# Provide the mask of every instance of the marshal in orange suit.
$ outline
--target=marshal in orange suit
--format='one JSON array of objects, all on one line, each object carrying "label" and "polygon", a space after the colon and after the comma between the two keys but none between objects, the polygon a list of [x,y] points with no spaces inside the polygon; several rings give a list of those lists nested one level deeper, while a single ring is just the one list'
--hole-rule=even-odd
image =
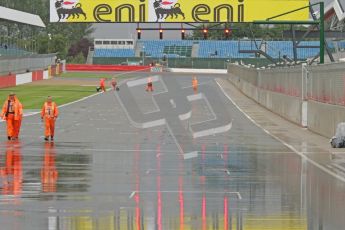
[{"label": "marshal in orange suit", "polygon": [[14,140],[17,138],[16,135],[16,124],[20,118],[20,105],[21,105],[18,99],[14,93],[10,93],[7,99],[4,103],[2,109],[1,117],[7,122],[7,134],[8,140]]},{"label": "marshal in orange suit", "polygon": [[198,85],[198,81],[196,77],[194,76],[192,79],[192,87],[195,93],[196,91],[197,93]]},{"label": "marshal in orange suit", "polygon": [[48,95],[47,100],[44,104],[41,111],[41,119],[45,121],[45,136],[44,140],[47,141],[49,140],[49,136],[53,142],[54,139],[55,123],[55,122],[58,116],[58,109],[56,103],[52,101],[52,97]]}]

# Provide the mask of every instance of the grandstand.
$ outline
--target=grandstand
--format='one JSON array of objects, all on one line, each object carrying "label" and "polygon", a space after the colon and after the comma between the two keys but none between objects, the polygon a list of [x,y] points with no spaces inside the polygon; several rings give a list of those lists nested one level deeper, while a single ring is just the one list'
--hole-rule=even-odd
[{"label": "grandstand", "polygon": [[45,25],[39,15],[37,15],[21,11],[0,6],[0,76],[1,80],[0,84],[0,88],[6,87],[10,87],[35,81],[49,78],[62,72],[63,68],[63,64],[56,64],[56,54],[35,54],[37,43],[32,37],[33,33],[25,33],[21,30],[25,28],[27,32],[37,27],[41,28],[45,28]]},{"label": "grandstand", "polygon": [[[94,41],[95,47],[93,58],[139,58],[143,57],[156,59],[169,58],[169,59],[178,58],[220,59],[251,59],[256,58],[261,59],[266,58],[262,55],[257,55],[253,52],[239,52],[242,50],[253,50],[258,49],[266,53],[271,57],[275,59],[280,60],[283,56],[289,58],[293,59],[293,46],[292,41],[271,41],[257,40],[256,44],[251,40],[243,40],[239,41],[233,40],[226,41],[208,40],[140,40],[136,41],[132,40],[126,40],[108,39],[106,40],[98,39]],[[319,50],[318,48],[301,48],[297,50],[298,60],[305,60],[318,54]],[[345,41],[329,41],[328,46],[333,52],[345,49]],[[299,44],[305,46],[317,46],[320,41],[303,41]]]},{"label": "grandstand", "polygon": [[[11,56],[21,56],[30,55],[34,53],[34,49],[35,41],[24,42],[24,38],[20,39],[18,35],[14,36],[9,36],[8,30],[4,24],[2,24],[0,29],[0,56],[4,57]],[[3,20],[9,23],[18,24],[16,23],[24,24],[30,26],[42,27],[44,28],[45,26],[41,18],[37,15],[32,14],[0,6],[0,20]]]}]

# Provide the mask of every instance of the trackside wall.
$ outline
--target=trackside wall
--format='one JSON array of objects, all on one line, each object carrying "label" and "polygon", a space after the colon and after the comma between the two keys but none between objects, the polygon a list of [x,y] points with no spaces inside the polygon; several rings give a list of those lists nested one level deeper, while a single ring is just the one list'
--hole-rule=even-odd
[{"label": "trackside wall", "polygon": [[228,67],[229,81],[246,95],[273,112],[294,123],[305,126],[310,130],[326,137],[332,137],[335,132],[337,124],[341,122],[345,122],[345,65],[340,63],[322,65],[269,69],[257,69],[231,64]]}]

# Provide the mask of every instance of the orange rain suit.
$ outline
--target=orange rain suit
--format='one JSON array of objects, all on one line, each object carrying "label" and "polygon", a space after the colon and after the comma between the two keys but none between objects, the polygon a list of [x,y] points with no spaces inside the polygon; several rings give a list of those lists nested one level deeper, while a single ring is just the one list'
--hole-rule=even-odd
[{"label": "orange rain suit", "polygon": [[42,108],[41,114],[41,118],[45,120],[45,137],[50,137],[48,136],[54,137],[55,123],[56,118],[57,120],[58,114],[58,110],[57,106],[55,102],[45,102]]},{"label": "orange rain suit", "polygon": [[18,100],[18,107],[19,105],[18,112],[19,119],[14,121],[14,128],[15,132],[14,133],[14,137],[17,138],[19,137],[20,130],[23,116],[23,106]]},{"label": "orange rain suit", "polygon": [[101,79],[100,80],[100,89],[104,92],[106,92],[105,85],[105,79],[103,78]]},{"label": "orange rain suit", "polygon": [[198,80],[195,78],[193,78],[192,81],[192,86],[194,91],[196,92],[198,88]]},{"label": "orange rain suit", "polygon": [[15,128],[16,126],[15,121],[18,121],[20,118],[20,103],[16,96],[14,96],[14,100],[10,100],[10,97],[5,101],[3,105],[1,117],[7,122],[7,135],[9,139],[14,138],[15,138],[16,132]]}]

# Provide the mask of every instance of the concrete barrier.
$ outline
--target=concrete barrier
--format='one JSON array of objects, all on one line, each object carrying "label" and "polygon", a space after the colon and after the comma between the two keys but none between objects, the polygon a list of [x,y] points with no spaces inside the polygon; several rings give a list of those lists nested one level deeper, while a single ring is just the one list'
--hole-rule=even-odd
[{"label": "concrete barrier", "polygon": [[246,95],[268,109],[290,121],[308,128],[310,130],[323,136],[330,138],[334,135],[338,124],[345,121],[345,66],[341,63],[334,63],[325,65],[313,66],[309,66],[304,69],[300,67],[268,69],[264,70],[251,68],[237,65],[229,65],[228,71],[229,73],[229,80]]},{"label": "concrete barrier", "polygon": [[302,102],[301,98],[287,95],[266,90],[261,89],[234,75],[230,75],[229,80],[239,89],[247,96],[251,98],[266,108],[275,113],[296,124],[301,125],[302,121]]},{"label": "concrete barrier", "polygon": [[49,79],[49,71],[47,70],[46,69],[43,73],[43,79],[45,80]]},{"label": "concrete barrier", "polygon": [[28,72],[30,73],[18,74],[16,76],[16,85],[19,85],[28,83],[32,82],[32,72]]},{"label": "concrete barrier", "polygon": [[345,121],[345,107],[336,105],[332,105],[324,103],[313,101],[308,101],[308,129],[323,136],[330,138],[335,135],[336,128],[338,124]]},{"label": "concrete barrier", "polygon": [[[51,71],[56,71],[56,68],[53,66],[48,66],[48,70],[35,70],[35,71],[18,74],[4,75],[0,76],[0,88],[13,87],[19,85],[30,83],[34,81],[46,80],[52,77],[53,76],[48,73]],[[60,74],[63,69],[63,64],[60,64],[59,71]]]}]

